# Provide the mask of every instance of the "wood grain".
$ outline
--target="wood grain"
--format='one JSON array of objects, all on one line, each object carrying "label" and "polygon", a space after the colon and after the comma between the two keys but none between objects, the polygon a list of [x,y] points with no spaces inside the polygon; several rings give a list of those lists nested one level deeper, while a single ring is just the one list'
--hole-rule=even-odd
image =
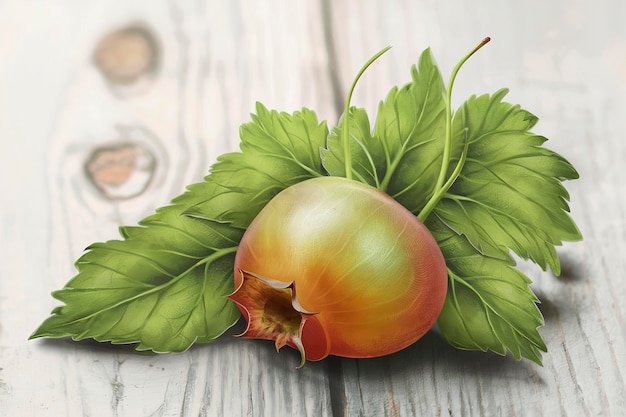
[{"label": "wood grain", "polygon": [[[0,155],[0,254],[0,416],[551,416],[621,416],[626,408],[626,260],[626,169],[626,103],[626,5],[618,0],[556,2],[428,1],[229,1],[89,1],[0,2],[0,135],[4,148]],[[494,40],[466,65],[455,86],[454,102],[509,86],[508,99],[534,112],[541,120],[534,131],[550,138],[546,145],[567,157],[578,168],[582,179],[568,183],[572,212],[584,236],[584,242],[568,243],[559,250],[564,273],[558,278],[523,262],[519,267],[533,279],[547,325],[541,330],[548,346],[543,367],[494,354],[453,350],[434,331],[413,346],[388,357],[366,360],[331,358],[296,371],[297,355],[288,349],[276,354],[271,343],[237,340],[229,336],[177,355],[140,355],[127,348],[85,341],[26,339],[57,303],[48,293],[61,287],[75,272],[72,264],[90,242],[118,238],[117,226],[135,223],[203,177],[218,154],[238,149],[238,125],[247,121],[257,99],[269,107],[290,112],[307,106],[332,125],[338,120],[347,87],[361,64],[387,44],[394,47],[365,74],[352,100],[374,114],[378,102],[393,85],[404,85],[421,50],[430,46],[446,78],[457,59],[488,34]],[[117,67],[119,78],[107,77],[94,57],[106,37],[128,26],[146,29],[158,64]],[[153,161],[146,178],[129,152],[131,148]],[[148,76],[129,77],[125,69],[150,68]]]}]

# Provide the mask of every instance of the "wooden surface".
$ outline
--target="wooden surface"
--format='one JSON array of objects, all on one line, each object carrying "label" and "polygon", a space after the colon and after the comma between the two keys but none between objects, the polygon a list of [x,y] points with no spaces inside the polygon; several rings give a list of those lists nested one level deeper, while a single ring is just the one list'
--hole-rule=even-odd
[{"label": "wooden surface", "polygon": [[[620,0],[526,1],[230,1],[115,1],[0,1],[0,232],[0,416],[348,416],[621,416],[626,408],[626,210],[626,23],[626,3]],[[134,223],[182,192],[187,184],[200,180],[219,153],[238,149],[238,125],[247,121],[257,99],[270,108],[291,111],[307,106],[334,125],[352,76],[371,55],[388,44],[394,47],[364,75],[353,102],[372,111],[393,85],[409,81],[409,68],[424,48],[431,46],[446,78],[458,58],[488,34],[494,40],[468,63],[457,81],[454,102],[509,86],[509,99],[540,116],[535,132],[551,138],[547,146],[567,157],[580,170],[581,180],[567,183],[573,214],[586,239],[559,249],[565,273],[560,279],[526,264],[520,266],[533,280],[547,324],[541,331],[549,347],[542,366],[492,354],[456,351],[433,333],[399,354],[372,360],[329,359],[294,371],[297,355],[286,349],[277,355],[271,343],[238,341],[228,336],[213,344],[196,346],[185,353],[159,356],[139,355],[126,348],[65,340],[26,340],[57,303],[49,294],[74,275],[73,263],[88,243],[117,237],[117,225]]]}]

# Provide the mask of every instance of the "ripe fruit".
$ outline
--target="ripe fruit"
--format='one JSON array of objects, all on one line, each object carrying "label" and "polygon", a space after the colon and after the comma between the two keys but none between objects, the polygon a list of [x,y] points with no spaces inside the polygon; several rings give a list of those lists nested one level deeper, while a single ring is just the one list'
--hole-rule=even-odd
[{"label": "ripe fruit", "polygon": [[413,343],[431,328],[441,310],[447,290],[447,274],[444,259],[436,242],[424,225],[410,212],[385,193],[368,185],[340,177],[321,177],[301,182],[282,191],[264,207],[245,232],[235,258],[235,292],[230,296],[238,305],[248,323],[244,337],[274,340],[278,350],[286,344],[301,351],[302,359],[319,360],[330,354],[347,357],[374,357],[393,353]]}]

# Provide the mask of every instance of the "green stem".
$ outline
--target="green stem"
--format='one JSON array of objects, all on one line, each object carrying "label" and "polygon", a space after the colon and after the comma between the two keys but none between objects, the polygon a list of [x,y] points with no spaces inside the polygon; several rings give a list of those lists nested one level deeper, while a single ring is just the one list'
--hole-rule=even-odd
[{"label": "green stem", "polygon": [[352,179],[352,161],[349,144],[349,115],[351,100],[356,85],[360,78],[370,65],[391,48],[390,45],[377,53],[366,62],[357,74],[352,83],[347,96],[344,110],[344,114],[342,124],[342,139],[344,151],[344,162],[346,178]]},{"label": "green stem", "polygon": [[461,158],[452,176],[450,176],[446,182],[446,178],[449,168],[452,144],[452,116],[451,99],[454,82],[459,71],[465,62],[475,53],[492,39],[486,37],[471,51],[458,62],[452,71],[447,88],[446,94],[445,111],[446,122],[445,127],[445,140],[441,167],[435,187],[435,191],[425,206],[417,216],[423,223],[432,210],[452,184],[461,171],[463,158]]},{"label": "green stem", "polygon": [[463,150],[460,157],[454,170],[446,182],[442,187],[438,188],[419,214],[418,217],[423,223],[428,216],[436,205],[458,177],[464,165],[467,155],[469,146],[469,142],[467,138],[467,130],[466,132],[466,137]]}]

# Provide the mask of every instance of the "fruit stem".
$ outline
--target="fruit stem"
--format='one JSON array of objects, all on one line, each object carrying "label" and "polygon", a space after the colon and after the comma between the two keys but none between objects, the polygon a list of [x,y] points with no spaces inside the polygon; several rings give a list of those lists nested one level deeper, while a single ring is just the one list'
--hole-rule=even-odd
[{"label": "fruit stem", "polygon": [[352,179],[352,161],[349,143],[349,115],[352,95],[360,78],[370,65],[374,63],[379,58],[392,47],[387,46],[370,58],[362,67],[357,74],[352,83],[346,99],[342,127],[342,134],[341,138],[343,143],[344,153],[345,175],[347,179]]},{"label": "fruit stem", "polygon": [[432,210],[441,198],[454,182],[454,181],[459,174],[465,159],[464,156],[460,159],[452,175],[446,180],[450,162],[450,157],[452,145],[452,115],[451,100],[453,87],[457,74],[466,61],[492,39],[490,37],[486,37],[472,50],[457,63],[452,72],[447,86],[445,108],[446,112],[445,137],[444,147],[441,167],[435,188],[435,191],[418,216],[423,223]]}]

